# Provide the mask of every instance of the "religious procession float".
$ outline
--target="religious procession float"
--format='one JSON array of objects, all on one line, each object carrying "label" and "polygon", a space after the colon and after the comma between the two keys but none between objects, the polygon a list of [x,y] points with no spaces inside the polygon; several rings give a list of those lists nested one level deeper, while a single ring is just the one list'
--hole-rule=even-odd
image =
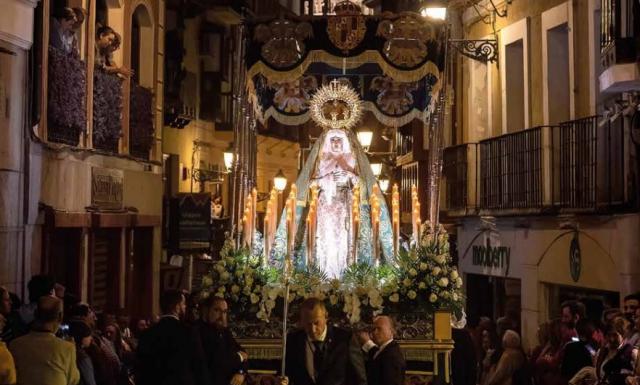
[{"label": "religious procession float", "polygon": [[[355,330],[370,322],[376,314],[390,314],[398,321],[398,336],[409,364],[407,383],[428,383],[437,377],[449,383],[449,355],[452,348],[451,325],[464,322],[462,280],[450,259],[448,235],[438,223],[438,183],[441,166],[442,133],[446,102],[446,25],[412,13],[366,16],[350,1],[341,1],[334,9],[335,15],[319,17],[280,18],[246,23],[241,29],[244,37],[237,46],[237,61],[247,70],[233,90],[237,100],[250,101],[235,109],[238,124],[251,124],[251,119],[263,121],[272,118],[285,125],[297,126],[311,119],[324,130],[313,145],[282,208],[278,207],[278,192],[271,191],[262,223],[257,223],[257,190],[239,182],[236,231],[228,238],[211,272],[203,280],[203,296],[213,295],[226,298],[234,316],[230,323],[252,358],[254,373],[269,375],[279,372],[283,335],[295,324],[300,302],[311,296],[325,300],[331,321]],[[387,199],[381,191],[366,154],[355,133],[364,111],[368,111],[386,126],[397,128],[415,119],[421,120],[429,137],[430,174],[421,186],[413,186],[406,202],[402,202],[397,184],[393,186]],[[429,189],[428,218],[422,218],[417,188]],[[401,234],[400,204],[411,206],[410,227]],[[236,142],[237,154],[242,157],[243,147]]]}]

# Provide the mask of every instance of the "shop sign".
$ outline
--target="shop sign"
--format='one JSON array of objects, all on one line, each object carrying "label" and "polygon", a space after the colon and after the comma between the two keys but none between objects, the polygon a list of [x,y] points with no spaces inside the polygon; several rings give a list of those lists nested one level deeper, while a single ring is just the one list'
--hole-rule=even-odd
[{"label": "shop sign", "polygon": [[124,174],[122,170],[93,167],[92,170],[91,197],[92,206],[102,209],[117,210],[123,208],[123,188]]},{"label": "shop sign", "polygon": [[473,245],[472,264],[475,266],[492,269],[498,269],[504,271],[504,275],[508,277],[510,264],[510,247],[502,246],[498,246],[492,247],[488,239],[486,245]]},{"label": "shop sign", "polygon": [[211,196],[207,193],[188,194],[178,194],[177,200],[178,204],[174,213],[177,219],[178,231],[178,235],[181,249],[202,248],[208,248],[211,238]]}]

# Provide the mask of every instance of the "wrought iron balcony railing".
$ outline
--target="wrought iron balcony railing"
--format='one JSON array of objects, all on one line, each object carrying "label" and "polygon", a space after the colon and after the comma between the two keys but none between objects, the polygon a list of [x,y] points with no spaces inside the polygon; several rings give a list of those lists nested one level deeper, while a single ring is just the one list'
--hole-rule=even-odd
[{"label": "wrought iron balcony railing", "polygon": [[616,64],[635,62],[640,54],[640,3],[636,0],[601,0],[601,58],[604,69]]},{"label": "wrought iron balcony railing", "polygon": [[[601,121],[594,116],[561,123],[557,126],[542,126],[481,141],[477,146],[478,153],[474,154],[474,143],[445,148],[443,173],[445,194],[443,208],[448,216],[463,216],[477,213],[491,215],[500,215],[569,212],[597,213],[634,210],[638,209],[635,177],[638,167],[632,158],[623,117]],[[475,200],[475,193],[479,191],[479,197]]]},{"label": "wrought iron balcony railing", "polygon": [[542,139],[543,127],[537,127],[485,140],[480,142],[480,208],[486,210],[502,210],[509,209],[542,208],[543,204],[543,171],[543,150]]},{"label": "wrought iron balcony railing", "polygon": [[131,155],[137,158],[145,159],[149,159],[151,149],[155,140],[153,121],[153,95],[152,91],[137,84],[131,83],[130,100],[129,131],[129,150]]},{"label": "wrought iron balcony railing", "polygon": [[476,170],[478,159],[478,143],[469,143],[446,148],[443,152],[443,180],[444,196],[443,209],[448,213],[452,212],[465,213],[476,208],[477,204],[477,193]]},{"label": "wrought iron balcony railing", "polygon": [[68,54],[49,46],[48,59],[47,132],[47,140],[51,142],[77,146],[80,140],[81,133],[86,130],[86,63],[74,54]]},{"label": "wrought iron balcony railing", "polygon": [[119,140],[122,134],[122,79],[115,74],[108,73],[101,69],[96,68],[94,74],[93,111],[93,147],[97,149],[113,153],[118,153]]}]

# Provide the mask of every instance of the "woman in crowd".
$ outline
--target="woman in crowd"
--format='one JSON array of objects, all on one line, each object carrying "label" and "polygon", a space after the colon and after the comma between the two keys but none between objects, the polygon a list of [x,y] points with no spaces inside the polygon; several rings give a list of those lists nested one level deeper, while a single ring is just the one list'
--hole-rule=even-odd
[{"label": "woman in crowd", "polygon": [[625,385],[625,381],[626,377],[630,376],[633,370],[632,359],[632,354],[633,346],[626,343],[623,336],[627,334],[631,323],[623,317],[617,317],[611,323],[607,325],[605,330],[606,342],[605,346],[599,351],[596,361],[596,372],[599,382],[611,385]]},{"label": "woman in crowd", "polygon": [[548,338],[541,338],[541,340],[547,340],[537,356],[532,358],[532,363],[534,375],[534,379],[537,385],[562,385],[564,382],[560,370],[560,364],[562,361],[563,345],[563,325],[560,319],[554,319],[545,326],[546,331],[542,332],[548,334]]},{"label": "woman in crowd", "polygon": [[522,370],[526,362],[526,358],[522,350],[520,337],[514,330],[506,330],[502,340],[503,352],[494,372],[490,376],[487,381],[486,385],[517,385],[513,382],[518,382],[518,385],[520,385],[519,381],[513,381],[517,377],[517,373]]},{"label": "woman in crowd", "polygon": [[85,323],[81,321],[72,321],[69,326],[70,335],[72,336],[76,346],[76,360],[78,369],[80,373],[80,381],[79,385],[96,385],[93,363],[86,350],[91,346],[92,340],[92,332],[90,327]]},{"label": "woman in crowd", "polygon": [[[16,370],[14,360],[5,343],[0,340],[0,385],[14,385],[16,382]],[[0,313],[0,331],[4,328],[5,324],[5,320],[4,316]]]},{"label": "woman in crowd", "polygon": [[489,322],[485,322],[480,324],[481,332],[480,330],[481,341],[480,345],[481,349],[479,364],[480,366],[478,384],[485,385],[488,379],[495,369],[495,364],[494,355],[498,346],[498,338],[493,323]]}]

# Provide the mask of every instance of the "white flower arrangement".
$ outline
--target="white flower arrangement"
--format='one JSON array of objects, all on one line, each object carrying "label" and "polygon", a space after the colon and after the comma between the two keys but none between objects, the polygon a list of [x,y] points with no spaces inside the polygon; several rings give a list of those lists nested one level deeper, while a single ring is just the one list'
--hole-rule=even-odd
[{"label": "white flower arrangement", "polygon": [[[451,264],[447,234],[440,225],[434,232],[428,224],[424,224],[421,229],[422,233],[419,244],[408,251],[401,252],[397,257],[398,266],[385,266],[353,265],[346,270],[341,280],[328,278],[321,270],[312,266],[304,270],[297,270],[291,275],[289,301],[294,307],[310,296],[325,300],[332,314],[339,312],[352,324],[386,311],[393,313],[424,311],[442,309],[451,310],[458,319],[462,313],[464,297],[461,290],[463,282],[457,270]],[[214,295],[227,299],[234,317],[254,318],[268,323],[274,316],[273,311],[283,305],[284,287],[281,273],[278,268],[271,266],[261,266],[260,257],[253,255],[246,249],[235,250],[233,240],[227,240],[221,252],[221,259],[215,263],[209,275],[202,279],[203,296]]]}]

